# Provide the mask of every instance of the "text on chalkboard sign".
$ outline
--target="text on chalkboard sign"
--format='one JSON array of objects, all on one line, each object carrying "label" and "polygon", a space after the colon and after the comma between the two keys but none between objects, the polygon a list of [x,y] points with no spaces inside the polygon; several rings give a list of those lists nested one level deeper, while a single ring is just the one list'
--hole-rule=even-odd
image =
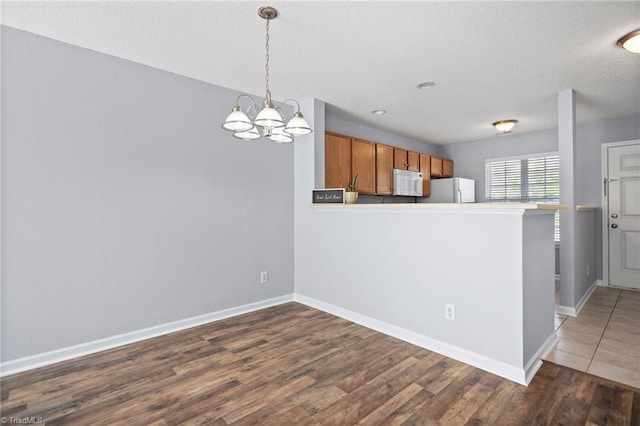
[{"label": "text on chalkboard sign", "polygon": [[344,194],[345,190],[339,188],[337,189],[321,189],[313,190],[313,203],[344,203]]}]

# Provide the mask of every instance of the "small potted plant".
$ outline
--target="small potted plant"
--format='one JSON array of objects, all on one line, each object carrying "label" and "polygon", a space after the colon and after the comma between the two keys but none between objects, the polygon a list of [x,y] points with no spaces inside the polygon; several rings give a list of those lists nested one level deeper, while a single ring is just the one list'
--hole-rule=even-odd
[{"label": "small potted plant", "polygon": [[356,174],[351,180],[348,184],[346,189],[345,196],[345,203],[348,204],[355,204],[357,201],[358,197],[358,193],[356,189],[356,184],[358,175]]}]

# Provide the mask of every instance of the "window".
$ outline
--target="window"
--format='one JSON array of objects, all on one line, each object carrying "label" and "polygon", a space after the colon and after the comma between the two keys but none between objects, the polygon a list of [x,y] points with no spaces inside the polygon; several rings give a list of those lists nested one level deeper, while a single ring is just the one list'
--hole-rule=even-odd
[{"label": "window", "polygon": [[[526,156],[497,159],[487,159],[486,164],[486,201],[491,202],[517,202],[546,204],[559,203],[559,155],[555,153],[545,153]],[[560,238],[559,227],[559,212],[555,214],[555,241],[559,242]]]}]

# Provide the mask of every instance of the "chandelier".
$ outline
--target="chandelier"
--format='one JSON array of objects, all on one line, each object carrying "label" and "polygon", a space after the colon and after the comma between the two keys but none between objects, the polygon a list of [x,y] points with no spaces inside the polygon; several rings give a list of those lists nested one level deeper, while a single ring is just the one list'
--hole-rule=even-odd
[{"label": "chandelier", "polygon": [[[245,140],[253,140],[265,137],[277,143],[287,143],[292,142],[294,137],[309,134],[312,130],[301,113],[299,103],[293,99],[288,99],[282,102],[282,106],[288,102],[296,103],[296,111],[291,119],[285,124],[285,115],[282,108],[273,106],[269,84],[269,22],[277,17],[278,11],[270,6],[263,6],[258,11],[258,15],[266,21],[266,62],[265,69],[266,93],[261,110],[252,97],[246,94],[239,95],[231,112],[222,125],[223,129],[233,132],[234,137]],[[240,107],[240,98],[249,99],[249,105],[245,113]],[[261,133],[258,128],[262,129]]]}]

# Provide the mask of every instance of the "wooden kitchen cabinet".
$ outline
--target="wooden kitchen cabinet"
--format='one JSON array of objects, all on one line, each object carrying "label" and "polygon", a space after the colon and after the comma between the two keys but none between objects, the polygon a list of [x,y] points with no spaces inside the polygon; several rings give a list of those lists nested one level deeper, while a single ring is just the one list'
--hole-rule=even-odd
[{"label": "wooden kitchen cabinet", "polygon": [[401,148],[393,147],[393,168],[398,169],[407,170],[408,165],[407,156],[407,150]]},{"label": "wooden kitchen cabinet", "polygon": [[352,176],[358,176],[356,186],[357,192],[364,194],[375,194],[376,190],[376,144],[368,141],[352,138],[351,145],[351,170]]},{"label": "wooden kitchen cabinet", "polygon": [[376,144],[376,194],[383,195],[393,195],[393,181],[394,149],[390,146],[382,144]]},{"label": "wooden kitchen cabinet", "polygon": [[431,171],[431,156],[424,154],[419,154],[419,165],[420,171],[423,175],[423,197],[427,197],[430,196]]},{"label": "wooden kitchen cabinet", "polygon": [[453,177],[453,161],[448,159],[443,159],[442,162],[442,167],[443,171],[442,173],[442,177],[449,178]]},{"label": "wooden kitchen cabinet", "polygon": [[325,135],[325,188],[346,188],[351,179],[352,151],[351,138],[346,136],[326,132]]},{"label": "wooden kitchen cabinet", "polygon": [[407,151],[407,162],[408,170],[411,171],[419,172],[420,170],[420,165],[419,160],[420,154],[416,152],[411,151]]},{"label": "wooden kitchen cabinet", "polygon": [[446,178],[453,177],[453,161],[448,159],[444,159],[439,157],[431,156],[431,177],[440,178]]},{"label": "wooden kitchen cabinet", "polygon": [[393,168],[398,169],[414,171],[419,172],[419,153],[400,148],[394,147],[393,150]]},{"label": "wooden kitchen cabinet", "polygon": [[431,156],[430,165],[430,175],[437,178],[442,177],[442,158]]},{"label": "wooden kitchen cabinet", "polygon": [[393,172],[395,168],[423,173],[423,196],[429,196],[431,178],[453,177],[453,161],[408,150],[352,137],[331,132],[325,132],[325,188],[346,188],[353,177],[358,176],[356,190],[363,194],[393,195]]}]

